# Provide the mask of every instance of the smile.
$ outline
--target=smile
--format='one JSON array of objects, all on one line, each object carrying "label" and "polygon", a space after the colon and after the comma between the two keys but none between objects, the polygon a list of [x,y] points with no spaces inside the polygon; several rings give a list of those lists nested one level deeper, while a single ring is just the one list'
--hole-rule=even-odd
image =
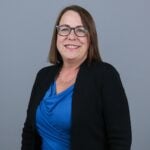
[{"label": "smile", "polygon": [[79,45],[67,44],[63,46],[67,47],[66,48],[72,49],[76,49],[80,47]]}]

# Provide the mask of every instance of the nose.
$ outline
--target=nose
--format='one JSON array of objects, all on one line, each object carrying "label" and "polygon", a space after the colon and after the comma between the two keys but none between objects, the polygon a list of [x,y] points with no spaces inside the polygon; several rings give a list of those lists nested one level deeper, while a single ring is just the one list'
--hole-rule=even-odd
[{"label": "nose", "polygon": [[73,40],[75,40],[77,37],[74,30],[72,29],[69,35],[68,34],[68,39]]}]

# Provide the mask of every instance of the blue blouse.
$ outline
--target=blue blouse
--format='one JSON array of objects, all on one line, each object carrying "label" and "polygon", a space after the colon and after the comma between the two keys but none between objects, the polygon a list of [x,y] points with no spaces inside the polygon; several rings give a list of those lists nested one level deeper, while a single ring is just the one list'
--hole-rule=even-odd
[{"label": "blue blouse", "polygon": [[57,94],[56,91],[56,83],[54,82],[50,87],[46,93],[43,99],[37,109],[36,116],[36,124],[37,130],[39,134],[42,138],[42,150],[69,150],[70,148],[70,137],[71,117],[71,112],[72,96],[74,85],[71,86],[62,92]]}]

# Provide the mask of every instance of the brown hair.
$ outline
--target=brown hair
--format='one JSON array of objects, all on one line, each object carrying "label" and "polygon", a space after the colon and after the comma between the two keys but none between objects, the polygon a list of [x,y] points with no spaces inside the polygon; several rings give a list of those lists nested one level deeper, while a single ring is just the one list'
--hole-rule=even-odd
[{"label": "brown hair", "polygon": [[67,11],[71,10],[76,12],[80,15],[83,26],[85,26],[87,29],[89,33],[89,37],[90,41],[88,53],[87,57],[87,61],[90,63],[94,61],[101,61],[101,58],[99,53],[98,42],[97,34],[94,20],[93,19],[89,12],[85,9],[77,5],[72,5],[67,7],[66,7],[62,10],[58,16],[58,17],[56,21],[53,33],[51,44],[49,55],[49,59],[50,63],[54,64],[58,63],[62,63],[62,58],[57,49],[56,45],[57,35],[56,26],[59,25],[60,20],[63,14]]}]

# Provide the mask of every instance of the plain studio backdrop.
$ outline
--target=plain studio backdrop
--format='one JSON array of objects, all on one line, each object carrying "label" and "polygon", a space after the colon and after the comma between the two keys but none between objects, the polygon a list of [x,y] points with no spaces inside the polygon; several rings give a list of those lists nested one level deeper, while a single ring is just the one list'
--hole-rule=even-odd
[{"label": "plain studio backdrop", "polygon": [[98,33],[100,50],[103,60],[110,63],[116,67],[120,74],[129,102],[132,125],[133,139],[132,146],[132,150],[148,150],[150,147],[150,100],[150,66],[149,68],[150,60],[150,20],[149,16],[150,12],[149,8],[150,4],[150,0],[67,0],[23,0],[25,1],[17,0],[0,0],[0,150],[19,150],[21,145],[21,137],[22,129],[26,114],[26,111],[32,87],[37,71],[43,67],[49,65],[47,60],[54,24],[59,11],[67,5],[76,4],[83,6],[91,13],[95,20]]}]

